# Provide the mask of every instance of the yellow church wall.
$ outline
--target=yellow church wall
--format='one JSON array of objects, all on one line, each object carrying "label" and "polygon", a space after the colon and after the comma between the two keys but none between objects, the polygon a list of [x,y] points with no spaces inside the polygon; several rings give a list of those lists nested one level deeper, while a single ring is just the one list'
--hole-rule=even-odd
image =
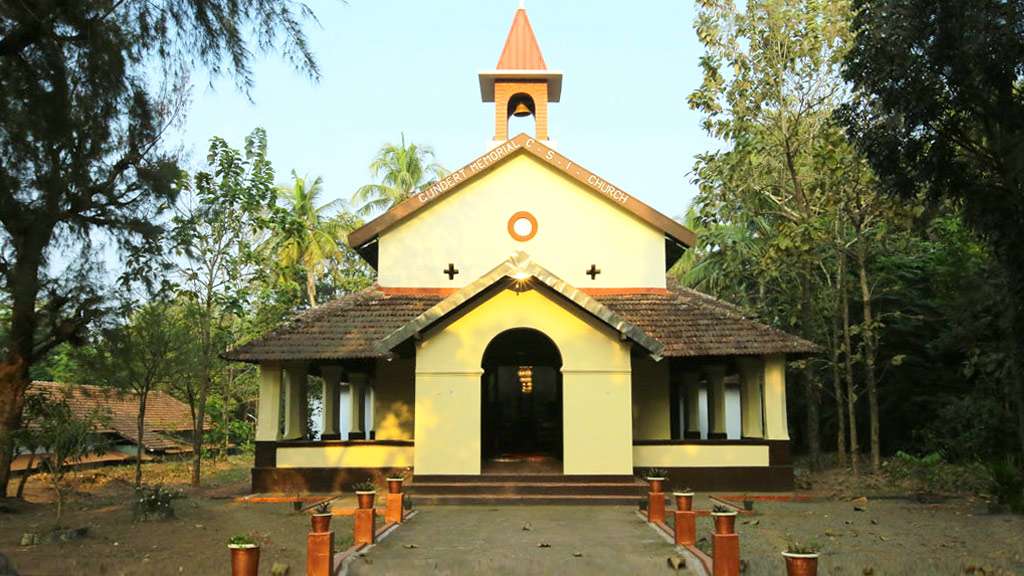
[{"label": "yellow church wall", "polygon": [[[521,154],[448,196],[437,199],[414,217],[383,233],[379,240],[379,284],[388,287],[461,287],[485,274],[498,263],[520,250],[527,252],[540,264],[572,285],[579,287],[665,287],[664,234],[528,154]],[[508,233],[508,220],[519,211],[529,211],[537,219],[537,233],[532,239],[520,243]],[[441,272],[452,262],[460,272],[452,281]],[[584,273],[593,263],[602,271],[594,280]]]},{"label": "yellow church wall", "polygon": [[397,358],[390,361],[378,361],[374,377],[374,427],[376,440],[412,440],[414,431],[414,409],[415,401],[414,378],[414,359]]},{"label": "yellow church wall", "polygon": [[416,472],[422,474],[478,474],[480,467],[481,364],[486,346],[497,334],[513,328],[533,328],[547,335],[558,347],[563,363],[563,426],[564,474],[632,473],[630,408],[631,400],[629,344],[619,340],[616,334],[596,321],[579,316],[535,290],[518,294],[505,289],[435,333],[426,335],[417,345],[415,401]]},{"label": "yellow church wall", "polygon": [[688,467],[764,467],[769,465],[769,446],[759,446],[697,444],[683,444],[679,445],[649,446],[633,446],[633,458],[635,467],[660,467],[665,468]]},{"label": "yellow church wall", "polygon": [[635,357],[632,364],[632,396],[633,438],[638,439],[666,439],[671,438],[669,376],[667,361],[656,362],[648,357]]},{"label": "yellow church wall", "polygon": [[414,447],[410,446],[391,446],[375,444],[364,444],[366,445],[290,447],[278,446],[276,453],[276,467],[281,468],[335,467],[342,468],[404,468],[413,466]]}]

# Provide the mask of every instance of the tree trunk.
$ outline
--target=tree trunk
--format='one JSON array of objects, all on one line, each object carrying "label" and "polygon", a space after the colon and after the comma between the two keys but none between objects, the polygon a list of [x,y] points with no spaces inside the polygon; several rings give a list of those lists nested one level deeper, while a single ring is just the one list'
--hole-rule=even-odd
[{"label": "tree trunk", "polygon": [[35,452],[34,448],[24,472],[19,480],[15,498],[19,499],[23,499],[24,489],[30,476],[33,474],[33,466],[35,462]]},{"label": "tree trunk", "polygon": [[203,369],[197,401],[192,442],[193,448],[193,461],[191,486],[199,486],[201,478],[201,466],[205,416],[205,406],[210,383],[209,358],[209,353],[204,351]]},{"label": "tree trunk", "polygon": [[225,386],[223,398],[222,419],[223,434],[221,452],[221,459],[223,460],[227,458],[229,446],[229,434],[230,414],[229,405],[232,383],[233,385],[233,366],[227,366],[227,378],[225,378]]},{"label": "tree trunk", "polygon": [[[857,391],[854,376],[852,357],[852,341],[850,328],[849,301],[845,281],[842,296],[842,329],[845,352],[844,356],[848,428],[849,432],[849,446],[851,463],[854,474],[859,474],[859,459],[860,459],[856,409]],[[844,261],[846,257],[844,253],[841,257]]]},{"label": "tree trunk", "polygon": [[306,275],[306,288],[310,306],[311,308],[315,308],[317,306],[316,297],[316,288],[315,277],[313,271],[307,268]]},{"label": "tree trunk", "polygon": [[[806,419],[805,424],[807,445],[812,468],[817,468],[820,460],[819,390],[816,381],[813,367],[809,361],[805,361],[801,374],[802,383],[806,398]],[[813,340],[813,296],[808,279],[804,278],[801,282],[801,320],[803,336],[809,340]]]},{"label": "tree trunk", "polygon": [[[835,397],[837,421],[837,464],[842,467],[847,466],[846,425],[845,411],[846,409],[840,368],[841,340],[841,316],[838,309],[833,312],[833,335],[831,344],[832,354],[831,362],[832,366],[833,392]],[[840,301],[836,302],[841,306],[841,302],[845,297],[845,287],[844,283],[845,269],[844,257],[839,256],[836,277],[836,292]],[[842,245],[837,252],[842,253]]]},{"label": "tree trunk", "polygon": [[135,474],[135,488],[141,487],[142,471],[141,467],[144,449],[145,416],[148,390],[139,394],[139,402],[137,418],[137,439],[138,439],[136,451]]},{"label": "tree trunk", "polygon": [[13,349],[14,341],[11,349],[8,353],[7,358],[0,366],[0,487],[2,496],[6,496],[10,475],[10,469],[14,452],[14,433],[21,427],[21,418],[25,396],[25,391],[30,383],[28,370],[29,364],[27,360]]},{"label": "tree trunk", "polygon": [[873,314],[870,288],[866,266],[867,252],[864,239],[858,230],[857,249],[857,262],[863,312],[863,321],[862,340],[864,347],[865,382],[868,394],[871,464],[873,473],[880,473],[880,433],[878,393],[875,366],[876,343],[874,333]]}]

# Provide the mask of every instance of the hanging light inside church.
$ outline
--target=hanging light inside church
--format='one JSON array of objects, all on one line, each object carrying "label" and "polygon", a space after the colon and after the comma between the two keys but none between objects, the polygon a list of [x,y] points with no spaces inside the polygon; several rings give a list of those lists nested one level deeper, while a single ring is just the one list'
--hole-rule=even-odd
[{"label": "hanging light inside church", "polygon": [[533,366],[520,366],[518,369],[518,376],[521,387],[521,394],[532,394],[533,372]]}]

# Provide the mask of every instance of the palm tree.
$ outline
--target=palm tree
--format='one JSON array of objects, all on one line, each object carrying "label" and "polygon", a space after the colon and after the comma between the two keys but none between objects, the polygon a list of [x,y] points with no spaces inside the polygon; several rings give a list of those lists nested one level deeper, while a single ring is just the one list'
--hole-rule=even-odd
[{"label": "palm tree", "polygon": [[448,171],[434,161],[434,153],[431,148],[406,142],[402,132],[401,145],[387,144],[381,147],[370,166],[370,171],[373,178],[380,182],[361,186],[353,195],[352,202],[360,206],[356,214],[364,216],[387,210],[408,198],[418,189],[432,181],[447,176]]},{"label": "palm tree", "polygon": [[264,244],[266,251],[276,262],[283,275],[295,266],[301,266],[306,276],[306,290],[310,307],[316,307],[316,281],[326,270],[328,263],[342,257],[339,243],[344,232],[340,219],[331,216],[329,212],[340,208],[344,205],[340,199],[318,206],[322,191],[322,180],[319,176],[311,182],[293,172],[293,186],[278,186],[277,195],[287,214],[287,223],[279,227]]}]

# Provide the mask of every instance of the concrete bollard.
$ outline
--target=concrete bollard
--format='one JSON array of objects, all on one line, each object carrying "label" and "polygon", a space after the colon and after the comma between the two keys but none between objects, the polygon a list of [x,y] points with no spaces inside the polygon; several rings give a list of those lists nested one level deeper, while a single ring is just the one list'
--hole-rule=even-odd
[{"label": "concrete bollard", "polygon": [[354,517],[354,543],[358,545],[361,544],[374,544],[376,527],[375,528],[376,512],[374,508],[360,508],[355,510]]},{"label": "concrete bollard", "polygon": [[332,576],[333,562],[334,534],[332,530],[327,532],[309,532],[307,542],[307,557],[306,572],[307,576]]},{"label": "concrete bollard", "polygon": [[659,491],[660,492],[649,492],[648,497],[647,516],[648,522],[654,523],[663,522],[665,521],[665,497],[664,493]]},{"label": "concrete bollard", "polygon": [[713,534],[712,549],[713,576],[738,576],[740,572],[740,556],[739,537],[737,533],[725,534],[717,534]]},{"label": "concrete bollard", "polygon": [[401,492],[397,493],[388,493],[386,500],[385,523],[395,523],[399,524],[403,522],[404,518],[404,493]]},{"label": "concrete bollard", "polygon": [[674,533],[676,545],[695,545],[696,541],[696,516],[695,512],[689,510],[683,511],[678,510],[674,512]]}]

